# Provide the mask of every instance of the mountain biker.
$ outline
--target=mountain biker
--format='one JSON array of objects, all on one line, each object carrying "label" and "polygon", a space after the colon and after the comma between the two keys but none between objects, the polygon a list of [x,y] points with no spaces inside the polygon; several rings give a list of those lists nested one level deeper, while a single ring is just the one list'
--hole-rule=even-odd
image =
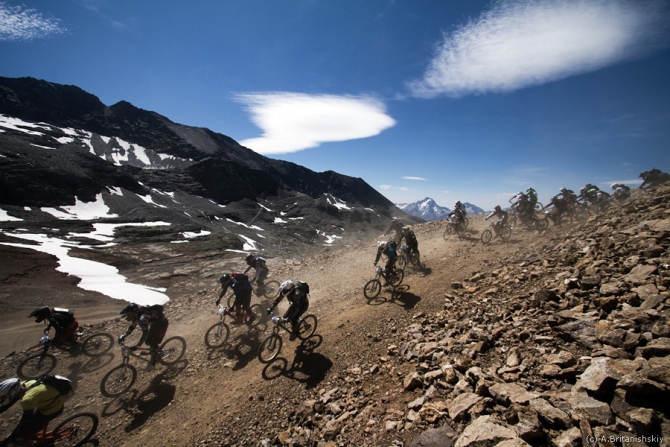
[{"label": "mountain biker", "polygon": [[[561,217],[564,213],[568,212],[568,200],[567,196],[560,194],[553,196],[547,205],[542,209],[553,206],[554,210],[547,215],[556,225],[561,226]],[[566,188],[562,188],[561,191],[562,191]],[[576,198],[576,194],[574,197]]]},{"label": "mountain biker", "polygon": [[619,184],[615,183],[610,186],[614,190],[613,197],[618,200],[622,202],[630,197],[630,187],[624,184]]},{"label": "mountain biker", "polygon": [[389,235],[387,234],[394,230],[395,234],[394,241],[398,244],[399,244],[402,237],[402,232],[403,224],[401,220],[400,220],[396,217],[394,217],[391,223],[389,229],[383,234],[385,235]]},{"label": "mountain biker", "polygon": [[290,321],[292,325],[291,332],[289,339],[293,340],[297,337],[299,329],[300,318],[309,307],[309,302],[308,295],[291,280],[286,280],[279,286],[279,295],[275,300],[270,308],[266,309],[269,315],[284,297],[286,297],[290,304],[290,305],[283,317],[285,320]]},{"label": "mountain biker", "polygon": [[221,290],[215,303],[218,305],[230,286],[235,294],[235,300],[232,309],[237,315],[236,323],[244,323],[244,317],[240,312],[241,309],[248,316],[247,323],[251,323],[255,318],[250,307],[252,292],[252,287],[247,275],[239,272],[233,272],[230,274],[225,274],[219,278],[218,282],[221,284]]},{"label": "mountain biker", "polygon": [[18,425],[6,439],[4,445],[33,445],[31,438],[50,422],[61,414],[64,408],[64,398],[57,389],[38,380],[21,381],[16,378],[11,378],[0,383],[0,412],[1,414],[19,400],[23,412]]},{"label": "mountain biker", "polygon": [[139,323],[142,332],[142,336],[135,346],[128,348],[132,351],[137,350],[143,343],[149,346],[150,350],[149,368],[155,366],[159,346],[165,336],[169,323],[168,319],[164,316],[162,306],[158,305],[146,306],[140,306],[134,303],[130,303],[121,310],[120,315],[125,316],[127,321],[132,322],[123,335],[119,336],[119,343],[122,343],[125,338],[132,333]]},{"label": "mountain biker", "polygon": [[564,200],[566,205],[569,206],[573,204],[577,201],[578,198],[576,194],[572,190],[565,188],[567,187],[561,187],[559,194],[555,197],[558,197]]},{"label": "mountain biker", "polygon": [[392,240],[388,242],[382,241],[378,242],[378,247],[374,264],[376,266],[382,254],[386,255],[387,261],[384,270],[385,285],[389,284],[389,274],[395,270],[395,266],[397,258],[397,246],[396,242]]},{"label": "mountain biker", "polygon": [[250,284],[257,280],[258,289],[256,294],[260,296],[264,287],[264,282],[270,272],[266,264],[266,260],[264,258],[257,256],[253,256],[252,254],[248,254],[245,258],[245,260],[248,266],[246,270],[242,273],[246,274],[251,268],[255,269],[255,273],[253,277],[250,281]]},{"label": "mountain biker", "polygon": [[531,207],[532,207],[533,211],[538,202],[538,199],[536,191],[531,187],[530,187],[526,190],[526,194]]},{"label": "mountain biker", "polygon": [[580,189],[580,193],[578,197],[584,199],[593,204],[598,203],[598,193],[601,190],[596,186],[589,183],[584,186],[584,187]]},{"label": "mountain biker", "polygon": [[651,169],[651,170],[640,173],[640,176],[643,180],[642,184],[638,187],[641,189],[650,188],[664,183],[670,181],[670,174],[664,172],[656,168]]},{"label": "mountain biker", "polygon": [[493,224],[498,228],[499,228],[507,223],[509,215],[507,211],[502,210],[502,208],[498,205],[496,205],[493,212],[488,216],[487,216],[485,220],[487,221],[491,218],[495,217],[496,216],[498,217],[498,221]]},{"label": "mountain biker", "polygon": [[30,313],[28,316],[30,318],[34,317],[36,323],[40,323],[47,319],[48,323],[45,333],[49,331],[52,326],[55,330],[54,343],[59,344],[64,342],[73,343],[75,338],[75,334],[79,326],[73,312],[67,309],[55,307],[53,310],[46,306],[41,306]]},{"label": "mountain biker", "polygon": [[456,201],[454,205],[454,208],[447,217],[448,220],[451,216],[456,216],[456,220],[455,222],[456,224],[460,224],[464,222],[466,214],[467,214],[465,206],[460,201]]},{"label": "mountain biker", "polygon": [[418,261],[420,258],[420,254],[418,248],[418,241],[415,234],[410,227],[404,226],[401,231],[402,231],[401,243],[404,238],[405,243],[410,248],[408,253],[411,259],[413,253],[416,253]]}]

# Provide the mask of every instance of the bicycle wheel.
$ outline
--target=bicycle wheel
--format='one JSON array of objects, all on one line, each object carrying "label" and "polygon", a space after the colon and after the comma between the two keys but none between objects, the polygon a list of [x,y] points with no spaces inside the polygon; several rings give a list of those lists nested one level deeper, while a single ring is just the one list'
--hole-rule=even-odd
[{"label": "bicycle wheel", "polygon": [[279,354],[281,350],[283,341],[281,337],[277,334],[273,333],[263,341],[259,347],[258,353],[257,357],[261,363],[268,363],[275,359]]},{"label": "bicycle wheel", "polygon": [[260,304],[255,304],[250,307],[251,311],[251,315],[252,314],[254,318],[250,322],[248,319],[248,324],[251,326],[256,326],[260,323],[262,319],[265,314],[263,308]]},{"label": "bicycle wheel", "polygon": [[316,316],[312,314],[310,314],[301,318],[298,330],[298,334],[297,336],[300,340],[304,340],[312,336],[316,332],[318,322]]},{"label": "bicycle wheel", "polygon": [[230,332],[229,328],[224,322],[220,321],[212,326],[206,331],[205,338],[205,345],[210,348],[217,348],[222,346],[227,340]]},{"label": "bicycle wheel", "polygon": [[18,377],[25,380],[30,379],[34,379],[42,376],[42,375],[50,373],[55,367],[57,363],[56,357],[51,354],[40,353],[31,356],[22,361],[17,368],[17,373]]},{"label": "bicycle wheel", "polygon": [[54,446],[82,446],[94,435],[97,429],[99,422],[98,416],[93,413],[86,412],[73,415],[61,422],[51,433]]},{"label": "bicycle wheel", "polygon": [[181,359],[186,349],[186,342],[184,338],[179,336],[173,336],[162,343],[159,349],[159,352],[157,357],[157,361],[164,365],[172,365]]},{"label": "bicycle wheel", "polygon": [[412,254],[411,259],[411,263],[413,267],[419,267],[421,266],[419,254],[415,252],[415,253]]},{"label": "bicycle wheel", "polygon": [[467,217],[463,217],[462,226],[466,229],[467,229],[469,225],[469,221]]},{"label": "bicycle wheel", "polygon": [[368,299],[373,299],[377,297],[381,291],[382,286],[379,280],[375,278],[367,282],[364,287],[364,296]]},{"label": "bicycle wheel", "polygon": [[491,240],[493,235],[491,230],[487,229],[483,231],[481,235],[481,240],[483,244],[488,244]]},{"label": "bicycle wheel", "polygon": [[547,218],[541,218],[536,221],[536,228],[541,232],[545,231],[548,227],[549,226],[549,222]]},{"label": "bicycle wheel", "polygon": [[512,230],[509,226],[505,225],[500,228],[500,230],[499,235],[503,241],[507,241],[511,236],[512,232]]},{"label": "bicycle wheel", "polygon": [[516,213],[512,213],[510,217],[508,223],[509,227],[513,229],[516,227],[517,223],[517,218]]},{"label": "bicycle wheel", "polygon": [[404,269],[407,263],[407,261],[405,255],[402,255],[398,257],[397,263],[399,268],[403,268]]},{"label": "bicycle wheel", "polygon": [[231,293],[228,297],[226,302],[226,306],[228,309],[232,309],[233,306],[235,301],[235,297],[234,293]]},{"label": "bicycle wheel", "polygon": [[119,365],[108,372],[101,381],[100,390],[103,395],[107,397],[116,397],[124,393],[131,388],[135,381],[137,376],[137,372],[135,367],[129,364],[123,364]]},{"label": "bicycle wheel", "polygon": [[402,269],[396,269],[395,272],[390,281],[389,281],[392,287],[395,287],[399,286],[402,282],[404,278],[404,270]]},{"label": "bicycle wheel", "polygon": [[573,223],[573,218],[570,214],[566,213],[563,213],[559,216],[558,220],[558,224],[559,226],[564,225],[568,225]]},{"label": "bicycle wheel", "polygon": [[81,345],[81,349],[84,354],[88,356],[95,357],[103,355],[113,348],[114,344],[114,339],[112,335],[108,333],[97,333],[89,336],[84,339]]},{"label": "bicycle wheel", "polygon": [[443,235],[444,240],[447,241],[454,233],[454,225],[450,224],[448,224]]},{"label": "bicycle wheel", "polygon": [[536,202],[535,206],[534,204],[534,208],[536,211],[540,211],[545,208],[544,207],[542,203],[538,202]]},{"label": "bicycle wheel", "polygon": [[264,286],[263,294],[266,298],[273,299],[277,298],[279,291],[280,284],[277,280],[272,280],[265,283]]}]

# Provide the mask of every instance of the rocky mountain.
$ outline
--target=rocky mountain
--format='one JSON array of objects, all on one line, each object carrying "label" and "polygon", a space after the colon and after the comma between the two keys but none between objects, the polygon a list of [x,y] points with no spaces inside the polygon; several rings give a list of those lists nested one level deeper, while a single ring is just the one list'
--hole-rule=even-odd
[{"label": "rocky mountain", "polygon": [[[444,219],[451,211],[451,208],[439,206],[432,198],[427,197],[424,199],[416,202],[403,204],[396,204],[396,206],[408,214],[414,216],[419,217],[427,221],[431,221]],[[475,215],[484,213],[485,211],[475,205],[465,202],[466,210],[468,215]]]},{"label": "rocky mountain", "polygon": [[[180,125],[156,113],[140,109],[125,101],[107,107],[96,97],[74,86],[56,84],[31,78],[0,78],[0,206],[12,216],[26,220],[54,219],[44,208],[55,208],[61,212],[67,207],[96,203],[107,208],[104,219],[141,221],[162,220],[175,224],[168,232],[207,230],[215,241],[225,239],[232,249],[243,249],[246,239],[256,240],[256,249],[272,251],[280,245],[321,246],[325,241],[345,243],[382,230],[393,216],[408,217],[388,200],[362,180],[330,171],[318,173],[292,163],[267,158],[241,146],[231,138],[206,129]],[[260,241],[253,225],[267,232]],[[237,237],[229,230],[230,222],[236,223]]]}]

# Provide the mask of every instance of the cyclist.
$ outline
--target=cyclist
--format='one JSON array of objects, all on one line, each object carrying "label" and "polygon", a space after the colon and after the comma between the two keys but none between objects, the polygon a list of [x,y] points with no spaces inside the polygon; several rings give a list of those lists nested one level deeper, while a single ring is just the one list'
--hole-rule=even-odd
[{"label": "cyclist", "polygon": [[388,242],[382,241],[378,242],[378,247],[374,264],[376,266],[382,254],[386,255],[387,259],[386,264],[384,268],[384,275],[385,281],[384,285],[388,285],[389,281],[389,274],[395,270],[395,266],[397,259],[397,246],[396,242],[392,240]]},{"label": "cyclist", "polygon": [[403,224],[401,220],[400,220],[396,217],[394,217],[391,223],[389,229],[383,235],[387,235],[392,231],[396,232],[395,233],[394,241],[398,244],[399,244],[402,237],[402,232]]},{"label": "cyclist", "polygon": [[54,344],[70,343],[74,342],[76,332],[79,326],[73,312],[67,309],[57,307],[52,310],[46,306],[41,306],[33,311],[27,317],[34,318],[36,323],[40,323],[47,319],[48,323],[45,333],[53,327],[55,331]]},{"label": "cyclist", "polygon": [[565,188],[567,187],[562,187],[559,193],[556,197],[560,198],[564,200],[565,200],[566,205],[569,206],[573,204],[577,201],[578,198],[576,194],[572,190]]},{"label": "cyclist", "polygon": [[613,197],[618,201],[622,202],[626,200],[630,197],[630,187],[624,184],[619,184],[615,183],[610,186],[614,190]]},{"label": "cyclist", "polygon": [[526,194],[532,210],[534,210],[538,202],[537,192],[531,187],[530,187],[526,190]]},{"label": "cyclist", "polygon": [[18,425],[6,439],[4,445],[33,445],[31,439],[44,427],[63,412],[64,406],[64,398],[57,389],[38,380],[29,380],[23,382],[16,378],[11,378],[0,383],[0,413],[4,412],[19,400],[23,412]]},{"label": "cyclist", "polygon": [[508,212],[503,210],[502,209],[499,205],[496,205],[493,212],[488,216],[487,216],[485,220],[489,221],[489,219],[497,216],[498,217],[498,221],[494,224],[498,229],[502,226],[506,224],[508,219]]},{"label": "cyclist", "polygon": [[402,228],[402,234],[401,243],[404,238],[405,243],[410,248],[408,254],[411,260],[413,253],[416,253],[418,261],[420,258],[420,254],[418,248],[418,241],[415,234],[410,227],[406,226]]},{"label": "cyclist", "polygon": [[266,260],[264,258],[257,256],[253,256],[252,254],[248,254],[245,258],[245,260],[248,266],[246,270],[242,273],[246,274],[250,270],[255,268],[255,273],[253,277],[250,281],[250,283],[257,282],[258,288],[255,295],[261,295],[264,288],[264,282],[270,272],[266,264]]},{"label": "cyclist", "polygon": [[463,223],[465,219],[466,213],[467,215],[466,209],[464,203],[463,205],[460,201],[456,201],[458,202],[455,202],[454,208],[447,217],[448,218],[452,216],[456,216],[456,223],[459,224]]},{"label": "cyclist", "polygon": [[290,305],[283,317],[283,319],[292,323],[291,333],[289,339],[293,340],[297,337],[299,329],[300,318],[309,307],[308,293],[306,293],[302,287],[296,287],[296,284],[290,280],[286,280],[279,286],[279,295],[275,300],[270,308],[266,309],[269,315],[284,297],[286,297],[290,304]]},{"label": "cyclist", "polygon": [[232,289],[235,296],[235,300],[232,309],[236,314],[236,323],[240,324],[244,322],[244,316],[241,310],[248,316],[247,323],[251,323],[255,318],[250,307],[252,292],[252,287],[247,275],[239,272],[233,272],[230,274],[225,274],[219,278],[218,282],[221,284],[221,290],[215,303],[218,306],[221,300],[226,293],[229,287]]},{"label": "cyclist", "polygon": [[[547,208],[553,206],[554,210],[547,215],[556,225],[561,226],[561,216],[565,213],[569,213],[568,206],[568,196],[560,194],[558,194],[551,198],[549,203],[544,207]],[[566,188],[562,188],[561,192],[562,190]]]},{"label": "cyclist", "polygon": [[638,187],[641,189],[650,188],[664,183],[670,181],[670,174],[666,173],[656,168],[651,169],[651,170],[640,173],[640,176],[643,180],[642,184]]},{"label": "cyclist", "polygon": [[168,319],[163,315],[163,306],[159,305],[145,306],[140,306],[134,303],[130,303],[121,310],[120,315],[125,316],[127,321],[132,322],[125,333],[118,338],[121,344],[125,338],[132,333],[138,324],[142,331],[142,336],[136,345],[129,348],[131,351],[135,351],[143,344],[149,345],[150,351],[149,370],[155,365],[159,347],[166,333],[169,323]]}]

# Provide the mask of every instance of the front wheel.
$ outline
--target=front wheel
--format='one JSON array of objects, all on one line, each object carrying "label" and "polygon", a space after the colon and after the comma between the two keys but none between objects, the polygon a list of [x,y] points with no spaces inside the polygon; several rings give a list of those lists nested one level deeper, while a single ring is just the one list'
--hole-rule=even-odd
[{"label": "front wheel", "polygon": [[503,241],[507,241],[511,236],[512,232],[512,230],[509,226],[505,225],[501,227],[499,231],[499,235]]},{"label": "front wheel", "polygon": [[543,232],[544,231],[548,228],[549,224],[549,222],[547,218],[542,218],[537,220],[535,225],[539,232]]},{"label": "front wheel", "polygon": [[97,333],[89,336],[83,340],[81,347],[82,352],[87,356],[94,357],[102,356],[112,349],[114,345],[114,339],[112,335],[108,333]]},{"label": "front wheel", "polygon": [[398,262],[397,260],[398,266],[399,268],[403,268],[404,269],[407,263],[406,257],[403,255],[402,255],[398,257]]},{"label": "front wheel", "polygon": [[263,341],[259,347],[258,358],[261,363],[268,363],[274,360],[279,354],[281,350],[283,341],[281,337],[277,334],[273,333]]},{"label": "front wheel", "polygon": [[60,423],[51,433],[54,446],[82,446],[94,435],[100,422],[96,414],[86,412],[73,415]]},{"label": "front wheel", "polygon": [[404,278],[404,270],[402,269],[395,269],[395,272],[391,273],[390,276],[389,282],[391,286],[395,288],[401,284]]},{"label": "front wheel", "polygon": [[263,293],[264,296],[269,299],[274,299],[278,297],[280,284],[279,282],[275,280],[270,280],[272,281],[269,281],[264,284]]},{"label": "front wheel", "polygon": [[257,326],[261,321],[265,314],[263,307],[259,304],[255,304],[250,307],[251,311],[251,315],[253,316],[253,319],[249,320],[250,317],[247,317],[247,323],[251,326]]},{"label": "front wheel", "polygon": [[534,206],[534,209],[537,211],[542,211],[544,208],[543,204],[540,202],[536,202]]},{"label": "front wheel", "polygon": [[375,278],[367,282],[364,288],[364,294],[367,299],[373,299],[377,297],[381,291],[382,286],[379,280]]},{"label": "front wheel", "polygon": [[315,315],[311,314],[301,318],[298,330],[298,335],[297,335],[300,340],[305,340],[312,336],[316,331],[318,321]]},{"label": "front wheel", "polygon": [[174,336],[163,342],[159,349],[159,353],[157,357],[157,361],[164,365],[171,365],[179,361],[182,357],[186,348],[186,342],[184,338],[179,336]]},{"label": "front wheel", "polygon": [[229,328],[224,322],[220,321],[212,326],[206,331],[205,338],[205,345],[210,348],[218,348],[222,346],[227,340],[230,332]]},{"label": "front wheel", "polygon": [[444,240],[446,241],[450,239],[450,238],[454,233],[454,225],[450,224],[448,224],[443,235]]},{"label": "front wheel", "polygon": [[481,235],[481,240],[483,244],[488,244],[491,240],[493,235],[491,230],[489,229],[487,229],[483,231]]},{"label": "front wheel", "polygon": [[129,364],[124,363],[110,370],[103,378],[100,386],[100,390],[103,395],[107,397],[117,397],[124,393],[131,388],[135,381],[137,376],[137,371],[135,367]]},{"label": "front wheel", "polygon": [[38,378],[53,371],[57,363],[56,357],[51,354],[39,353],[27,358],[20,363],[17,368],[17,374],[20,378],[25,380]]}]

